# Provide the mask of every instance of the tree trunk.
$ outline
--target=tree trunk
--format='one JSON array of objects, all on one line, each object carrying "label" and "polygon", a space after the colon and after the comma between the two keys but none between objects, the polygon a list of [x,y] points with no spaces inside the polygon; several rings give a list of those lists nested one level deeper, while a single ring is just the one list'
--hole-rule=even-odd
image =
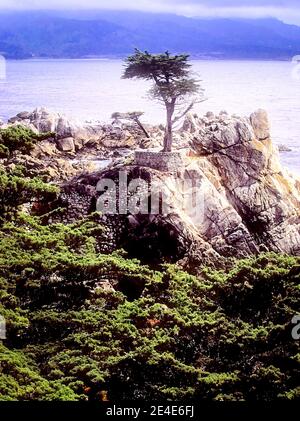
[{"label": "tree trunk", "polygon": [[171,152],[172,148],[172,144],[173,136],[172,129],[173,125],[172,120],[175,108],[175,104],[171,103],[166,105],[167,113],[167,123],[165,131],[163,152]]},{"label": "tree trunk", "polygon": [[139,118],[134,118],[134,120],[136,123],[140,128],[143,132],[147,138],[150,138],[150,136],[140,121]]}]

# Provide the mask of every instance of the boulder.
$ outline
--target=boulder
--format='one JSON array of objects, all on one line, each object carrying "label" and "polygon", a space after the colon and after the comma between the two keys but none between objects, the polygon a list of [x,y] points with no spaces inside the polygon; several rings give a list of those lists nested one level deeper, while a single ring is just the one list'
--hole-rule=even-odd
[{"label": "boulder", "polygon": [[22,120],[29,119],[30,119],[31,113],[27,111],[22,112],[18,113],[16,117]]},{"label": "boulder", "polygon": [[255,112],[251,114],[250,119],[251,124],[253,128],[254,132],[255,135],[258,140],[266,140],[270,138],[270,128],[267,111],[260,109]]},{"label": "boulder", "polygon": [[54,130],[58,138],[65,138],[72,137],[76,136],[76,133],[79,129],[79,127],[65,118],[66,117],[59,117]]},{"label": "boulder", "polygon": [[84,146],[85,145],[85,141],[83,139],[75,138],[74,141],[74,145],[76,152],[80,151]]},{"label": "boulder", "polygon": [[58,139],[57,142],[57,146],[60,151],[65,152],[75,152],[75,149],[74,140],[72,137],[68,137],[66,138]]}]

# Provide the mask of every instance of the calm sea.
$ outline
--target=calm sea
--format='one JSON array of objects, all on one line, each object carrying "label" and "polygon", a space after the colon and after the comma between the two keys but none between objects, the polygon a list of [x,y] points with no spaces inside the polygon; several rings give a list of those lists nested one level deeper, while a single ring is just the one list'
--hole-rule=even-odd
[{"label": "calm sea", "polygon": [[[148,84],[140,81],[121,80],[123,62],[117,60],[94,59],[96,60],[49,60],[7,61],[7,80],[0,80],[0,118],[5,119],[25,110],[29,111],[37,107],[43,106],[51,110],[60,112],[78,120],[91,120],[108,121],[112,113],[116,111],[124,112],[132,110],[141,110],[145,112],[144,121],[152,123],[164,122],[164,111],[160,106],[148,100],[146,93]],[[288,62],[254,61],[193,61],[193,70],[200,76],[208,100],[196,107],[196,111],[201,114],[211,111],[217,112],[223,110],[240,115],[247,115],[259,107],[268,110],[272,127],[273,142],[291,147],[292,151],[281,154],[282,163],[292,171],[300,174],[300,78],[295,77],[295,65]]]}]

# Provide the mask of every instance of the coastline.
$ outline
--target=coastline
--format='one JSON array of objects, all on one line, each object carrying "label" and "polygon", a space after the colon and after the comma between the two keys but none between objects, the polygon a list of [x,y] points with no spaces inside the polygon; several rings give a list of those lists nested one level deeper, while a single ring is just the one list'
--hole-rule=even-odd
[{"label": "coastline", "polygon": [[[127,56],[131,52],[120,55],[102,55],[90,57],[83,56],[77,57],[64,56],[56,57],[48,57],[40,56],[21,58],[6,58],[7,62],[14,61],[58,61],[62,60],[79,61],[95,61],[100,60],[107,61],[112,60],[119,61],[123,61]],[[229,56],[224,57],[206,56],[208,57],[199,56],[195,56],[191,53],[190,58],[191,61],[201,61],[208,62],[206,61],[220,62],[224,61],[239,62],[255,62],[259,61],[264,62],[291,62],[295,54],[281,58],[277,57],[273,57],[269,58],[257,56],[258,57],[233,57]]]}]

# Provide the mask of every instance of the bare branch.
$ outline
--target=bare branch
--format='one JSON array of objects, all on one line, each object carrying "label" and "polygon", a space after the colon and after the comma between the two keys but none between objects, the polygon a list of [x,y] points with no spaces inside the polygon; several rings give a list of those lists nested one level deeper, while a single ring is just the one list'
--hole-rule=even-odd
[{"label": "bare branch", "polygon": [[175,117],[172,122],[174,124],[184,117],[194,106],[195,104],[204,102],[208,99],[206,98],[201,99],[203,100],[196,100],[192,101],[186,109],[180,114],[176,116]]}]

